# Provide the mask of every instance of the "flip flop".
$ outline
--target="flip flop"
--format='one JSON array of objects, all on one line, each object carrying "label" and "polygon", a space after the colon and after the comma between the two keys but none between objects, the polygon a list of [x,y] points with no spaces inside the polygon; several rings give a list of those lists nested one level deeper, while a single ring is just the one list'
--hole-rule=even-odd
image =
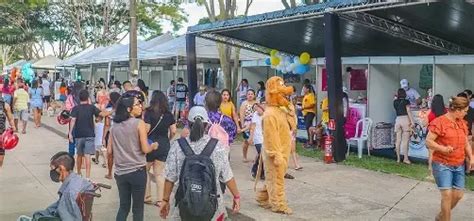
[{"label": "flip flop", "polygon": [[295,168],[296,171],[300,171],[304,168],[300,166],[300,167]]},{"label": "flip flop", "polygon": [[112,176],[110,175],[105,175],[105,178],[108,179],[112,179]]}]

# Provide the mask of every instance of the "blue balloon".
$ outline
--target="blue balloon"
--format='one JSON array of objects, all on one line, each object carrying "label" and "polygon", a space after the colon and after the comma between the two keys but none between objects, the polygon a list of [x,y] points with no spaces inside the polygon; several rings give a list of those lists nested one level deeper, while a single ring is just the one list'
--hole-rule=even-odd
[{"label": "blue balloon", "polygon": [[303,74],[307,72],[306,69],[305,65],[299,65],[295,68],[294,73],[302,75]]},{"label": "blue balloon", "polygon": [[270,58],[266,58],[265,61],[266,66],[267,65],[271,65],[271,61]]},{"label": "blue balloon", "polygon": [[310,66],[308,65],[304,65],[305,67],[305,73],[310,71]]}]

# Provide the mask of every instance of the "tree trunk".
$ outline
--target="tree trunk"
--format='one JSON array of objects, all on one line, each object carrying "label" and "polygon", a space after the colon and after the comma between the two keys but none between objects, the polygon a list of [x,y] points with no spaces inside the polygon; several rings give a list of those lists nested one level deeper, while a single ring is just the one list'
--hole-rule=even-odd
[{"label": "tree trunk", "polygon": [[[240,48],[235,48],[234,56],[233,61],[232,76],[232,81],[231,88],[233,89],[237,87],[238,83],[239,74],[240,60]],[[236,97],[235,95],[234,97]]]},{"label": "tree trunk", "polygon": [[220,62],[223,73],[224,81],[224,87],[232,91],[231,84],[231,76],[232,76],[230,63],[229,60],[230,54],[229,56],[230,51],[230,47],[226,45],[219,43],[218,44],[217,43],[220,61]]}]

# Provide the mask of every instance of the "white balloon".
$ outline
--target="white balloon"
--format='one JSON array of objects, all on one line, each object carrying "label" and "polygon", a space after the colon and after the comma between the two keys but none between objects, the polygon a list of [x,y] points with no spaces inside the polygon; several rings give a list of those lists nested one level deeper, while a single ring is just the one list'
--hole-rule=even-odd
[{"label": "white balloon", "polygon": [[300,65],[301,64],[300,61],[299,57],[297,56],[295,57],[294,58],[293,62],[294,60],[294,64],[296,64],[296,66]]},{"label": "white balloon", "polygon": [[291,66],[290,67],[291,71],[294,71],[295,69],[298,65],[299,64],[293,63],[289,65]]},{"label": "white balloon", "polygon": [[286,71],[288,72],[292,72],[293,69],[291,68],[291,64],[287,66],[286,67]]}]

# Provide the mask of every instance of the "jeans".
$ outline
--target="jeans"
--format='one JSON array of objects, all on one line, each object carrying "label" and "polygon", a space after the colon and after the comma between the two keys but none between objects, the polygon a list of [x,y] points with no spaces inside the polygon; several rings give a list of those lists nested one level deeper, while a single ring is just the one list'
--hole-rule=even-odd
[{"label": "jeans", "polygon": [[[257,174],[257,173],[260,157],[262,146],[262,144],[255,144],[256,149],[258,154],[257,153],[256,159],[252,167],[251,172],[251,173],[254,178]],[[262,163],[262,167],[261,177],[263,180],[264,176],[264,170],[263,165]]]},{"label": "jeans", "polygon": [[133,205],[132,209],[133,217],[133,221],[144,221],[144,199],[147,179],[146,168],[141,168],[137,170],[137,171],[122,175],[115,175],[116,182],[118,187],[120,202],[120,206],[117,214],[116,221],[126,221],[129,213],[130,212],[131,202],[133,199]]},{"label": "jeans", "polygon": [[433,175],[435,179],[437,185],[439,190],[454,189],[463,190],[465,187],[465,165],[455,166],[451,166],[443,164],[436,162],[432,162],[432,167]]}]

